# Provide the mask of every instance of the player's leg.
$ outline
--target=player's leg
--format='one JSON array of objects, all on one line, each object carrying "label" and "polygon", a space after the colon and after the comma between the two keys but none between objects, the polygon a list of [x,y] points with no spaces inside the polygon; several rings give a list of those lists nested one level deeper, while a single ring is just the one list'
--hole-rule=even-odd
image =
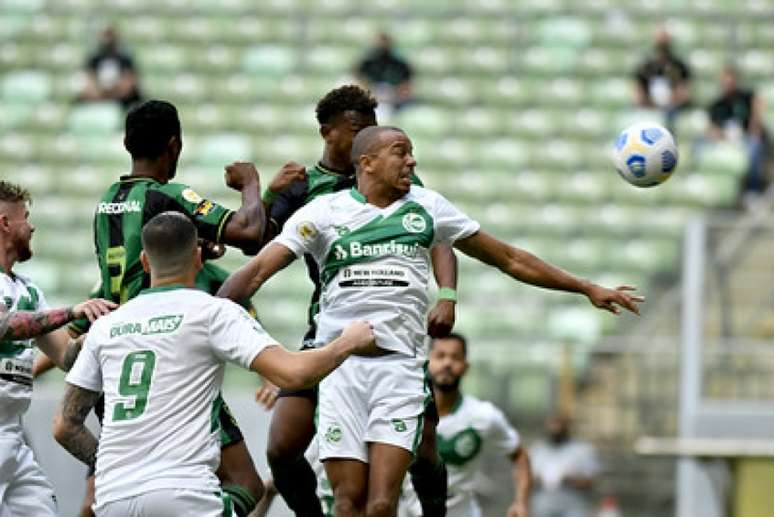
[{"label": "player's leg", "polygon": [[415,460],[409,469],[411,482],[419,500],[425,517],[442,517],[446,514],[447,482],[447,473],[445,465],[437,451],[436,434],[436,429],[439,419],[435,402],[431,398],[425,410],[424,426],[422,432],[422,439],[417,449]]},{"label": "player's leg", "polygon": [[337,517],[357,517],[364,516],[368,494],[368,472],[369,465],[359,460],[334,458],[323,461],[324,467],[332,488],[334,497],[334,510],[333,514]]},{"label": "player's leg", "polygon": [[269,430],[267,452],[267,457],[277,491],[282,495],[288,507],[298,515],[314,517],[323,517],[323,512],[316,494],[317,481],[314,471],[303,455],[315,435],[314,416],[317,403],[317,394],[315,389],[298,392],[289,392],[281,391],[274,409]]},{"label": "player's leg", "polygon": [[3,494],[2,505],[9,514],[14,516],[31,515],[45,517],[49,516],[53,517],[58,515],[56,500],[53,487],[35,460],[32,450],[24,443],[20,441],[20,445],[16,452],[16,467]]},{"label": "player's leg", "polygon": [[233,503],[235,515],[242,517],[247,515],[253,510],[263,494],[263,485],[250,455],[243,437],[231,412],[223,399],[219,396],[214,409],[217,413],[220,425],[221,453],[220,465],[216,473],[221,482],[222,490],[229,495]]},{"label": "player's leg", "polygon": [[401,486],[413,457],[412,453],[404,448],[389,444],[377,443],[371,443],[369,448],[368,496],[366,506],[366,517],[386,517],[396,515],[399,495]]}]

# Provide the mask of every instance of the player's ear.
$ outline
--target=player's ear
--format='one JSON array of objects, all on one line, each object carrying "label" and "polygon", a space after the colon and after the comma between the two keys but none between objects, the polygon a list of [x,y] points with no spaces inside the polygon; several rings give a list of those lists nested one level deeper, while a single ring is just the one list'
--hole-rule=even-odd
[{"label": "player's ear", "polygon": [[327,141],[327,138],[330,133],[332,128],[330,124],[326,123],[320,125],[319,132],[322,138]]},{"label": "player's ear", "polygon": [[144,271],[149,274],[151,273],[151,269],[148,257],[144,250],[141,250],[140,256],[140,260]]},{"label": "player's ear", "polygon": [[372,160],[372,155],[364,154],[359,156],[357,160],[361,170],[364,172],[369,173],[371,172]]},{"label": "player's ear", "polygon": [[193,263],[194,267],[197,272],[201,270],[203,266],[202,255],[202,246],[196,246],[194,250]]}]

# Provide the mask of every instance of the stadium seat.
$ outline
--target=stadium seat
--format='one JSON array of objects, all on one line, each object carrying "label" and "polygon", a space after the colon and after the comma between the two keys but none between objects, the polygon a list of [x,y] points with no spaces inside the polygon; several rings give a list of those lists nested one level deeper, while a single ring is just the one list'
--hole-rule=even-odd
[{"label": "stadium seat", "polygon": [[2,96],[4,100],[10,102],[35,103],[43,101],[47,99],[51,92],[51,82],[49,77],[46,73],[35,70],[26,70],[7,73],[3,78],[2,83]]},{"label": "stadium seat", "polygon": [[296,67],[297,53],[294,48],[279,46],[261,46],[259,47],[253,47],[246,52],[243,59],[243,67],[246,72],[256,75],[264,75],[278,77],[286,74],[290,72]]},{"label": "stadium seat", "polygon": [[122,126],[123,118],[123,114],[121,109],[117,103],[113,102],[102,102],[100,103],[89,103],[76,106],[70,113],[69,126],[70,131],[76,134],[97,135],[117,131]]}]

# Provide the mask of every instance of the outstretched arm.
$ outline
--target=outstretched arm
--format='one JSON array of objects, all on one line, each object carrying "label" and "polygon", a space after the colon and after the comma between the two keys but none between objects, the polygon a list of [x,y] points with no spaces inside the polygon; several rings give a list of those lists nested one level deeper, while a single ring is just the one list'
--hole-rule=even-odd
[{"label": "outstretched arm", "polygon": [[250,368],[281,388],[291,390],[299,390],[311,387],[315,385],[337,367],[351,354],[368,355],[377,351],[371,326],[367,322],[360,321],[352,323],[346,327],[340,337],[320,348],[291,353],[280,346],[272,346],[265,349],[258,354],[253,361]]},{"label": "outstretched arm", "polygon": [[266,224],[266,219],[263,205],[260,198],[260,183],[257,171],[252,163],[244,162],[236,162],[226,167],[226,182],[229,187],[241,193],[241,208],[231,216],[223,229],[222,242],[239,248],[248,254],[254,254],[258,252],[265,242],[264,237],[264,231]]},{"label": "outstretched arm", "polygon": [[86,427],[84,423],[88,414],[94,407],[101,393],[92,391],[68,383],[61,408],[55,417],[54,426],[54,437],[67,451],[92,469],[95,463],[98,444],[97,440],[94,436]]},{"label": "outstretched arm", "polygon": [[456,256],[451,246],[444,244],[436,244],[431,250],[431,256],[436,283],[439,288],[439,294],[438,301],[428,315],[428,335],[433,338],[441,338],[447,336],[453,328],[455,322],[456,292],[458,272],[458,264]]},{"label": "outstretched arm", "polygon": [[456,241],[455,246],[464,253],[482,262],[496,267],[513,278],[536,286],[587,295],[593,305],[616,314],[620,312],[619,305],[639,315],[639,311],[636,302],[645,301],[642,297],[629,294],[625,291],[635,290],[630,286],[621,286],[615,289],[608,289],[577,277],[545,262],[532,254],[501,241],[482,230],[469,237]]},{"label": "outstretched arm", "polygon": [[514,500],[508,510],[507,517],[529,517],[529,501],[532,485],[532,476],[529,458],[527,452],[521,445],[512,456],[512,478],[514,485]]},{"label": "outstretched arm", "polygon": [[217,296],[230,299],[236,302],[244,300],[249,300],[262,285],[277,272],[287,266],[295,259],[295,255],[286,247],[280,244],[275,243],[266,247],[246,264],[229,276],[217,292]]},{"label": "outstretched arm", "polygon": [[0,311],[0,340],[22,340],[36,338],[59,328],[75,319],[86,317],[93,321],[116,307],[113,302],[99,299],[92,299],[72,307],[57,309],[53,309],[34,312],[26,311]]}]

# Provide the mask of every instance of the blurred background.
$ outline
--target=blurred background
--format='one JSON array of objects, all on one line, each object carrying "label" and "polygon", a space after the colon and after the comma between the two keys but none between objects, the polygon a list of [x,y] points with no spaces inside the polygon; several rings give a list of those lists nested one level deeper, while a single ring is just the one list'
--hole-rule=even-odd
[{"label": "blurred background", "polygon": [[[223,166],[235,160],[255,160],[264,186],[286,160],[314,165],[323,150],[313,106],[331,88],[356,81],[369,86],[381,98],[380,122],[403,126],[414,141],[419,176],[497,235],[569,270],[604,284],[633,283],[648,299],[641,317],[614,316],[594,310],[584,299],[514,284],[497,272],[461,257],[457,329],[469,338],[472,366],[463,389],[502,407],[529,445],[543,436],[545,418],[558,412],[572,419],[572,434],[594,446],[601,467],[589,496],[601,516],[772,516],[774,409],[774,243],[767,126],[774,127],[774,57],[774,0],[423,0],[379,0],[367,3],[350,0],[0,0],[0,175],[32,190],[35,258],[20,267],[40,285],[53,305],[83,300],[98,277],[90,223],[98,196],[130,166],[122,143],[125,108],[140,97],[173,101],[181,113],[184,145],[177,179],[206,197],[238,207],[238,195],[224,187]],[[674,177],[658,188],[636,189],[619,178],[609,159],[610,144],[622,128],[641,119],[667,124],[676,136],[682,157]],[[64,515],[73,515],[81,499],[81,469],[50,440],[50,418],[61,391],[62,375],[43,379],[27,423],[43,465],[56,484]],[[300,263],[272,280],[254,299],[261,320],[271,334],[291,347],[301,343],[311,286]],[[247,441],[266,474],[262,442],[268,415],[251,402],[257,379],[233,370],[227,375],[228,399],[244,428],[256,429]],[[507,463],[493,461],[481,483],[487,515],[502,515],[510,497]],[[220,263],[232,270],[246,259],[233,249]]]}]

